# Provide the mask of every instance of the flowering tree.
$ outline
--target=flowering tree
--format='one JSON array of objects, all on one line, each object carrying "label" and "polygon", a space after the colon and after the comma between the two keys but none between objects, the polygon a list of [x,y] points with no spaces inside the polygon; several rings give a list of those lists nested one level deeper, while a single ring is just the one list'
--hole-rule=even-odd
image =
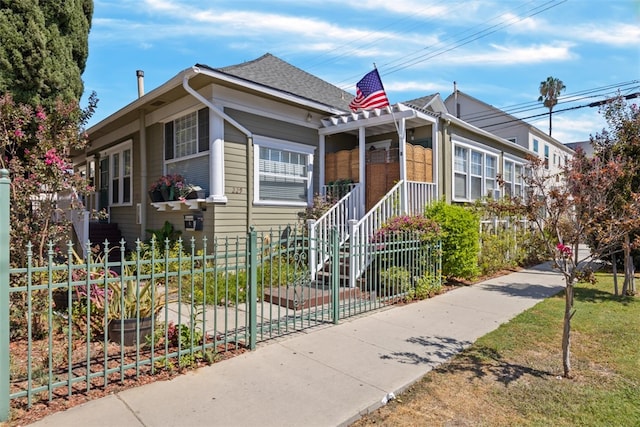
[{"label": "flowering tree", "polygon": [[[527,216],[543,240],[548,254],[552,258],[554,267],[562,273],[565,283],[565,303],[562,346],[564,377],[571,377],[570,351],[571,335],[571,320],[574,314],[574,284],[580,280],[593,281],[591,262],[610,252],[625,234],[640,224],[640,194],[630,192],[627,204],[612,204],[618,180],[623,176],[625,159],[621,157],[612,157],[606,161],[598,157],[588,158],[580,150],[574,158],[565,164],[560,173],[562,179],[558,180],[556,176],[548,172],[540,158],[530,159],[530,171],[524,178],[529,193],[525,200],[513,199],[503,208],[518,211]],[[590,251],[579,252],[579,245],[587,240],[590,236]]]},{"label": "flowering tree", "polygon": [[[612,195],[610,203],[617,206],[623,206],[629,202],[633,195],[640,187],[640,109],[637,104],[629,104],[621,97],[617,97],[602,107],[601,111],[608,125],[608,129],[604,129],[591,139],[596,155],[604,161],[614,158],[623,158],[625,166],[621,175],[616,183],[616,190]],[[640,230],[628,230],[612,253],[613,263],[615,273],[617,251],[623,251],[625,279],[622,289],[622,295],[634,294],[636,290],[634,279],[635,269],[632,255],[632,251],[640,246]],[[617,278],[614,273],[614,289],[616,296],[618,293]]]},{"label": "flowering tree", "polygon": [[91,96],[89,106],[84,111],[74,103],[66,104],[59,101],[55,107],[47,111],[41,107],[16,104],[9,93],[0,96],[0,168],[9,169],[11,180],[11,210],[11,264],[23,266],[25,262],[27,242],[34,244],[34,262],[42,266],[46,261],[49,240],[57,244],[69,238],[70,222],[58,205],[58,199],[62,193],[74,194],[73,203],[79,203],[79,196],[91,190],[83,178],[74,173],[69,155],[72,150],[83,150],[87,142],[86,135],[80,131],[81,127],[90,116],[96,104],[95,94]]}]

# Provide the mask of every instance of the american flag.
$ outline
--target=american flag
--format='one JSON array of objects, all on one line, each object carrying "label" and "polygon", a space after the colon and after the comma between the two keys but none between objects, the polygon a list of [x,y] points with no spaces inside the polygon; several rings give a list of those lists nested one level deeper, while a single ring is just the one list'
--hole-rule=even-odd
[{"label": "american flag", "polygon": [[349,107],[354,111],[361,109],[366,109],[381,108],[389,105],[389,102],[385,92],[379,75],[377,69],[374,70],[365,75],[356,85],[356,97],[350,102]]}]

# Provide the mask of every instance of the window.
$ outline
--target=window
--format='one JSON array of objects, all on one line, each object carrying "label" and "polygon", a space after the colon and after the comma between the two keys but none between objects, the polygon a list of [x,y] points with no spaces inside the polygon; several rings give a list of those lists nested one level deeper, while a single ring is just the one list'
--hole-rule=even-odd
[{"label": "window", "polygon": [[132,142],[130,140],[113,148],[103,153],[101,164],[101,187],[108,195],[108,201],[109,205],[130,205],[132,202]]},{"label": "window", "polygon": [[209,182],[209,108],[204,108],[181,116],[165,124],[165,156],[166,174],[181,174],[187,182],[199,186],[208,192]]},{"label": "window", "polygon": [[549,147],[550,146],[546,145],[544,147],[544,164],[546,169],[549,169]]},{"label": "window", "polygon": [[255,192],[255,202],[259,204],[268,204],[306,206],[311,202],[312,190],[312,171],[314,147],[296,143],[264,137],[254,136]]},{"label": "window", "polygon": [[539,153],[539,143],[537,139],[533,139],[532,151],[536,152],[534,153]]},{"label": "window", "polygon": [[459,201],[468,201],[480,199],[485,196],[497,197],[496,171],[497,159],[496,155],[477,149],[457,144],[454,144],[454,168],[453,199]]},{"label": "window", "polygon": [[505,159],[503,173],[505,195],[522,198],[525,196],[525,189],[524,176],[526,172],[524,164],[511,160]]},{"label": "window", "polygon": [[497,158],[493,156],[488,155],[486,158],[486,167],[485,178],[486,192],[487,196],[495,198],[499,198],[499,190],[496,183],[497,173]]}]

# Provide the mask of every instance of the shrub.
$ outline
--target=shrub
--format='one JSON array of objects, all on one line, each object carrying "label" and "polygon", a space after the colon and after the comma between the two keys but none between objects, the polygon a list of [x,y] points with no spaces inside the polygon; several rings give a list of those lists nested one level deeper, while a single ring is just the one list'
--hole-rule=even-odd
[{"label": "shrub", "polygon": [[390,236],[394,236],[405,237],[409,235],[414,235],[424,241],[431,241],[438,237],[441,231],[437,222],[432,219],[421,216],[413,216],[403,215],[390,218],[376,233],[373,240],[378,242],[386,240]]},{"label": "shrub", "polygon": [[479,216],[463,206],[451,205],[441,201],[426,207],[425,217],[435,220],[440,227],[442,243],[443,275],[450,277],[457,277],[467,279],[475,277],[479,274],[478,262],[479,244]]},{"label": "shrub", "polygon": [[442,292],[442,282],[438,276],[430,273],[428,273],[417,279],[415,284],[415,288],[413,292],[413,298],[420,300],[430,298]]},{"label": "shrub", "polygon": [[401,295],[409,292],[411,287],[411,273],[405,268],[396,266],[392,266],[387,269],[380,271],[380,293],[385,296],[394,295]]}]

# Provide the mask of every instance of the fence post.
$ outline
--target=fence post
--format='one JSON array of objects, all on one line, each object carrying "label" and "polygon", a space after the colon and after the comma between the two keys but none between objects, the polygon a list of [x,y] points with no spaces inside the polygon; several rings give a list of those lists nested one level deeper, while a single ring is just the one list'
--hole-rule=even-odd
[{"label": "fence post", "polygon": [[338,325],[339,319],[339,296],[340,268],[340,254],[339,235],[335,226],[331,230],[330,237],[331,270],[330,274],[331,280],[332,309],[333,323]]},{"label": "fence post", "polygon": [[312,282],[315,280],[319,262],[319,258],[317,254],[317,242],[316,227],[314,226],[316,222],[314,219],[308,219],[307,221],[309,244],[309,261],[310,279]]},{"label": "fence post", "polygon": [[10,262],[10,182],[8,170],[2,169],[0,172],[0,422],[7,421],[9,416],[10,367],[9,356],[10,352],[9,343],[9,324],[10,320],[9,307],[9,282],[10,276],[9,272]]},{"label": "fence post", "polygon": [[357,225],[358,221],[354,219],[348,221],[349,233],[349,257],[348,261],[349,281],[349,287],[355,287],[356,279],[359,272],[359,258],[357,258],[361,250],[361,246],[359,240],[360,236],[358,236],[357,232],[358,230]]},{"label": "fence post", "polygon": [[249,332],[249,350],[255,350],[257,342],[257,265],[258,261],[257,252],[257,233],[252,225],[248,234],[249,246],[248,268],[249,276],[248,290]]}]

